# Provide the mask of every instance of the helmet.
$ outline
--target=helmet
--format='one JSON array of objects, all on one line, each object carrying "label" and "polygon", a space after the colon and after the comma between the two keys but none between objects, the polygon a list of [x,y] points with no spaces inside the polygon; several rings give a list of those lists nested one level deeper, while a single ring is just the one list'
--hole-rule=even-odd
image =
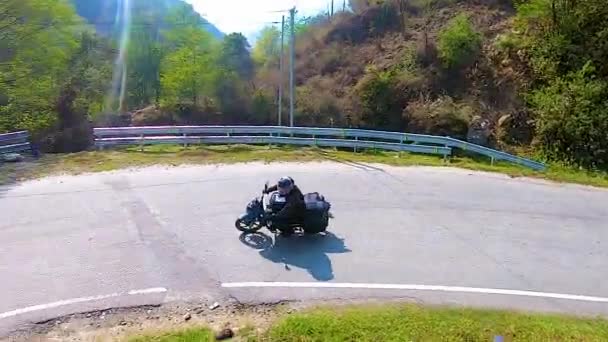
[{"label": "helmet", "polygon": [[292,178],[290,177],[282,177],[278,182],[277,186],[279,194],[284,196],[290,193],[293,188],[295,184]]}]

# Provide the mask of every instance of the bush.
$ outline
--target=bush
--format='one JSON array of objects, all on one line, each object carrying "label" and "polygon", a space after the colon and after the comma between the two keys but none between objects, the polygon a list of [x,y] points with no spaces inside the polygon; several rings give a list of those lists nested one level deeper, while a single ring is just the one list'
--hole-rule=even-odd
[{"label": "bush", "polygon": [[395,129],[400,130],[403,125],[401,114],[403,105],[400,97],[395,88],[395,80],[394,73],[387,71],[370,70],[358,83],[355,88],[355,92],[361,103],[361,109],[362,113],[361,118],[365,126],[373,128],[388,129]]},{"label": "bush", "polygon": [[89,121],[82,121],[77,124],[67,127],[60,128],[59,130],[53,132],[45,137],[41,142],[42,149],[46,152],[51,152],[72,153],[87,150],[93,143],[93,127]]},{"label": "bush", "polygon": [[251,116],[248,121],[253,124],[263,125],[268,124],[275,124],[277,117],[277,108],[276,99],[270,91],[262,89],[259,89],[254,92],[252,96]]},{"label": "bush", "polygon": [[439,55],[445,67],[453,69],[469,65],[476,57],[481,47],[481,35],[473,27],[468,18],[465,14],[460,14],[451,20],[443,30],[439,33],[438,44]]},{"label": "bush", "polygon": [[594,76],[594,68],[588,63],[579,71],[563,78],[559,78],[549,85],[534,92],[531,97],[530,103],[537,116],[537,141],[544,153],[552,159],[559,159],[586,167],[608,167],[608,112],[608,84]]},{"label": "bush", "polygon": [[445,96],[434,101],[424,100],[411,103],[406,108],[405,115],[408,120],[408,130],[412,132],[443,136],[449,136],[460,139],[466,140],[469,126],[473,115],[473,110],[468,105],[455,103],[451,97]]},{"label": "bush", "polygon": [[313,126],[331,126],[341,124],[341,114],[340,106],[336,97],[329,92],[309,85],[301,86],[296,89],[296,111],[298,124]]}]

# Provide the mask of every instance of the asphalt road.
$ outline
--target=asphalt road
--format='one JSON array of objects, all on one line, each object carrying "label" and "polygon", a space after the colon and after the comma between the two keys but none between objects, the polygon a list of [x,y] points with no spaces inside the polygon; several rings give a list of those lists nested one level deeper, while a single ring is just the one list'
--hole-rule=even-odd
[{"label": "asphalt road", "polygon": [[[65,314],[103,308],[195,299],[220,301],[231,298],[250,303],[302,300],[357,298],[405,298],[420,302],[525,309],[608,316],[608,191],[579,186],[557,184],[461,170],[436,168],[400,168],[354,164],[330,163],[250,165],[153,168],[69,177],[54,177],[0,189],[0,330]],[[259,194],[265,181],[290,174],[304,191],[320,191],[331,201],[335,218],[326,237],[278,239],[260,235],[243,242],[232,223],[250,199]],[[542,292],[536,297],[516,291]],[[593,296],[581,298],[561,295]],[[497,294],[492,289],[507,290]]]}]

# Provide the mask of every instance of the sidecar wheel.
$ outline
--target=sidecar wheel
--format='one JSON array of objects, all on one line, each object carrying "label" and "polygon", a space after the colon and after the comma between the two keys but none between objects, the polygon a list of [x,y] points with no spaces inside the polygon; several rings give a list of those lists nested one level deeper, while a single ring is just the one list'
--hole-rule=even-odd
[{"label": "sidecar wheel", "polygon": [[239,217],[235,222],[235,227],[240,231],[246,233],[252,233],[256,232],[262,228],[262,227],[259,221],[254,221],[248,224],[243,220]]}]

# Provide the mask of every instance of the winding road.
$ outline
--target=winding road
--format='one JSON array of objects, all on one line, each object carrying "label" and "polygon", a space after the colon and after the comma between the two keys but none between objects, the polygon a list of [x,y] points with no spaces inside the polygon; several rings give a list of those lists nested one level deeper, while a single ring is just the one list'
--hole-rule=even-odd
[{"label": "winding road", "polygon": [[[406,168],[351,163],[325,162],[321,163],[248,164],[150,168],[74,176],[53,177],[0,188],[0,331],[70,313],[117,307],[200,299],[220,302],[228,297],[249,303],[301,300],[381,298],[405,298],[423,303],[509,308],[608,316],[608,194],[605,190],[447,168],[410,167]],[[265,181],[290,174],[305,192],[320,191],[331,201],[334,215],[328,236],[275,239],[265,234],[241,238],[232,223],[250,199],[259,194]]]}]

